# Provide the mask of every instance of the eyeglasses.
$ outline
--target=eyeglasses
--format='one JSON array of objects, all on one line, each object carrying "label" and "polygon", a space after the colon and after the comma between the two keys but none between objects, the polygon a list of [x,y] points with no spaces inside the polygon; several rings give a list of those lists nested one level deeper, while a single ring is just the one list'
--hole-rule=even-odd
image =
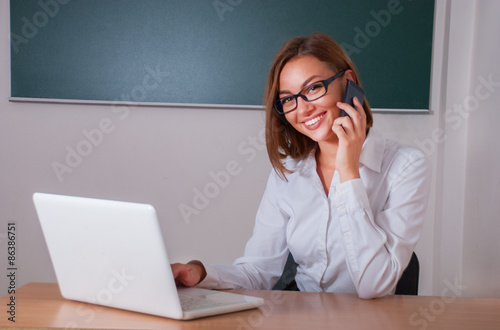
[{"label": "eyeglasses", "polygon": [[299,96],[303,99],[308,102],[316,100],[320,98],[326,94],[329,86],[333,81],[342,75],[346,71],[344,70],[329,78],[325,80],[318,81],[310,84],[303,88],[298,94],[290,95],[281,98],[275,102],[274,107],[278,114],[282,115],[290,112],[296,109],[298,104],[297,99]]}]

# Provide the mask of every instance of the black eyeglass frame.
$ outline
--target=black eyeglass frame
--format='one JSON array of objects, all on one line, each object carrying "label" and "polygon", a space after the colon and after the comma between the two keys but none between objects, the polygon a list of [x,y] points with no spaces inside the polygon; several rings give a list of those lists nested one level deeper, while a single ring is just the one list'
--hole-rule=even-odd
[{"label": "black eyeglass frame", "polygon": [[[344,74],[346,70],[344,70],[327,79],[314,82],[304,87],[299,93],[292,95],[288,95],[278,99],[274,104],[274,108],[276,112],[280,115],[284,115],[293,111],[297,109],[298,102],[296,101],[299,96],[307,102],[314,101],[324,96],[328,91],[328,86],[335,80],[343,74]],[[304,95],[302,93],[303,91],[316,84],[322,82],[325,88],[325,93],[318,97],[310,100]],[[287,111],[283,111],[282,104],[281,100],[285,98],[289,98],[294,96],[295,102],[295,107],[292,109]]]}]

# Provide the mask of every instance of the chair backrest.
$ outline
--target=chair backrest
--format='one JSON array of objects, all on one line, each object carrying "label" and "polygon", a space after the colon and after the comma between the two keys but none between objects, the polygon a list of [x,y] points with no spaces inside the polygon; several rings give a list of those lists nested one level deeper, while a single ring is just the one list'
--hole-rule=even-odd
[{"label": "chair backrest", "polygon": [[283,272],[280,278],[273,288],[271,289],[274,290],[291,290],[290,287],[294,288],[296,285],[295,283],[294,285],[297,265],[294,260],[292,255],[291,252],[288,256]]},{"label": "chair backrest", "polygon": [[400,279],[397,284],[395,294],[398,295],[418,295],[419,275],[420,268],[419,261],[417,255],[413,252],[412,256],[408,265],[404,271]]},{"label": "chair backrest", "polygon": [[[395,294],[400,295],[418,295],[419,273],[420,267],[417,255],[413,252],[412,256],[409,263],[397,284]],[[294,284],[294,280],[297,266],[291,254],[289,254],[282,276],[273,288],[273,290],[293,290],[296,288],[296,284]]]}]

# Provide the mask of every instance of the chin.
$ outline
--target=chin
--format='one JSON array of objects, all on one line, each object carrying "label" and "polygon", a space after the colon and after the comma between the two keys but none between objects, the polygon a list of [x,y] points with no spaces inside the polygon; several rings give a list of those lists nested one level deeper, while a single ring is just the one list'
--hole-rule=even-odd
[{"label": "chin", "polygon": [[331,141],[336,137],[334,133],[333,132],[329,132],[332,134],[324,133],[326,134],[305,134],[314,141],[317,142],[324,142]]}]

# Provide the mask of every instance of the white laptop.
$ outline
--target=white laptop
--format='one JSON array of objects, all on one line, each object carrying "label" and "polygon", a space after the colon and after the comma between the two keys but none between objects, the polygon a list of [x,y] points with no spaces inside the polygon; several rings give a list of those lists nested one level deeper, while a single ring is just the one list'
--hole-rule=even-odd
[{"label": "white laptop", "polygon": [[152,205],[40,193],[34,193],[33,198],[58,281],[62,296],[69,299],[177,319],[191,319],[255,308],[263,304],[264,299],[225,292],[195,288],[177,288],[172,273],[155,210]]}]

